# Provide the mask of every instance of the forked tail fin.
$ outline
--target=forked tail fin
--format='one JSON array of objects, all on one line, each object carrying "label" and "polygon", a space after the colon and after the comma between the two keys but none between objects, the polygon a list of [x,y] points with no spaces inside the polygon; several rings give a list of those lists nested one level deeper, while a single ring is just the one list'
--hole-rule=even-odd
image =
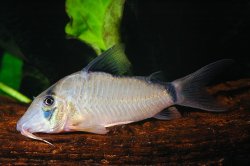
[{"label": "forked tail fin", "polygon": [[227,66],[229,65],[234,61],[230,59],[223,59],[207,65],[203,67],[197,71],[182,78],[176,80],[172,82],[172,84],[175,88],[176,94],[176,102],[175,104],[186,106],[196,108],[208,111],[220,112],[221,111],[226,111],[226,109],[221,106],[219,106],[213,98],[213,97],[208,94],[205,90],[205,85],[209,83],[209,82],[212,78],[220,73]]}]

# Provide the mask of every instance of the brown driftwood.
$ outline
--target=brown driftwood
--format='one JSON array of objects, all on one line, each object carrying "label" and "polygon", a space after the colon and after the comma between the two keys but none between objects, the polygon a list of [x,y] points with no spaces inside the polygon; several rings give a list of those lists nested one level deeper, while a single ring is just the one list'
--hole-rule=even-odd
[{"label": "brown driftwood", "polygon": [[250,79],[243,79],[245,80],[234,81],[221,84],[209,88],[209,92],[215,95],[218,100],[223,104],[228,105],[231,111],[223,113],[215,113],[200,111],[182,107],[178,109],[187,111],[183,118],[171,121],[162,121],[153,119],[149,119],[141,122],[111,128],[111,131],[106,135],[99,135],[81,132],[56,134],[36,134],[54,143],[55,147],[44,143],[26,138],[16,131],[16,122],[27,109],[27,105],[22,105],[4,98],[0,98],[0,165],[13,164],[19,165],[28,164],[33,164],[37,165],[46,164],[54,165],[69,164],[79,165],[92,164],[154,164],[171,165],[182,164],[186,165],[237,164],[245,164],[250,163]]}]

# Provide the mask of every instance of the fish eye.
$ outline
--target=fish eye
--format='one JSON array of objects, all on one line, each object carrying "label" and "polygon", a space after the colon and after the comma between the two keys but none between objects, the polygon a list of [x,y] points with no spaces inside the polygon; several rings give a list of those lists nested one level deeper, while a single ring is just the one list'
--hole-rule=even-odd
[{"label": "fish eye", "polygon": [[51,96],[46,96],[46,97],[43,102],[46,106],[50,106],[54,104],[54,98]]}]

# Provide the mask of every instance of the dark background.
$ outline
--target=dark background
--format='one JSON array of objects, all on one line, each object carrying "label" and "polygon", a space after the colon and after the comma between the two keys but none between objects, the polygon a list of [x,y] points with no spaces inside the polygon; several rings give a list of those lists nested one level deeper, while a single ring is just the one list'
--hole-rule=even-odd
[{"label": "dark background", "polygon": [[[122,41],[126,44],[126,52],[133,65],[135,75],[148,75],[153,72],[160,70],[164,71],[166,78],[170,81],[188,74],[205,65],[214,61],[225,58],[229,58],[234,59],[235,63],[220,77],[214,82],[220,82],[224,81],[250,77],[250,51],[249,47],[250,35],[250,2],[246,0],[244,1],[203,1],[199,2],[151,0],[127,0],[124,9],[124,15],[121,26]],[[65,1],[9,1],[0,1],[0,39],[10,43],[15,40],[16,46],[12,46],[14,51],[17,46],[23,52],[22,58],[25,59],[24,72],[24,77],[21,91],[30,96],[36,95],[47,86],[45,79],[51,84],[66,75],[70,74],[79,70],[87,64],[87,60],[89,56],[95,57],[95,53],[91,48],[77,40],[71,39],[67,39],[64,29],[69,19],[65,11]]]}]

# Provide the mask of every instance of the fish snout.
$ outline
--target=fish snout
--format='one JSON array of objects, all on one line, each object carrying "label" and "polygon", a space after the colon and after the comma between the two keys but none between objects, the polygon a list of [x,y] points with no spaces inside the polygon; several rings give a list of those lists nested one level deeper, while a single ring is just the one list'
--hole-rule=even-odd
[{"label": "fish snout", "polygon": [[21,119],[17,122],[16,128],[17,130],[18,131],[22,133],[20,134],[25,135],[23,134],[24,132],[25,131],[29,131],[30,129],[29,128],[25,126],[25,122],[24,124]]},{"label": "fish snout", "polygon": [[35,132],[39,132],[40,128],[41,125],[38,126],[37,123],[38,122],[36,122],[32,119],[28,119],[24,116],[22,117],[21,118],[17,123],[16,128],[16,129],[22,133],[25,131],[31,132],[31,133]]},{"label": "fish snout", "polygon": [[16,127],[17,131],[20,131],[20,133],[22,129],[23,130],[24,125],[23,118],[21,118],[17,123]]},{"label": "fish snout", "polygon": [[31,132],[29,128],[25,128],[24,125],[25,124],[21,124],[18,120],[17,127],[16,126],[17,130],[21,132],[21,134],[29,138],[42,141],[51,145],[54,146],[53,144],[48,141],[43,139],[39,137],[34,135],[35,134],[31,134],[34,132]]},{"label": "fish snout", "polygon": [[16,130],[19,131],[21,131],[21,127],[22,127],[19,121],[18,121],[16,126]]}]

